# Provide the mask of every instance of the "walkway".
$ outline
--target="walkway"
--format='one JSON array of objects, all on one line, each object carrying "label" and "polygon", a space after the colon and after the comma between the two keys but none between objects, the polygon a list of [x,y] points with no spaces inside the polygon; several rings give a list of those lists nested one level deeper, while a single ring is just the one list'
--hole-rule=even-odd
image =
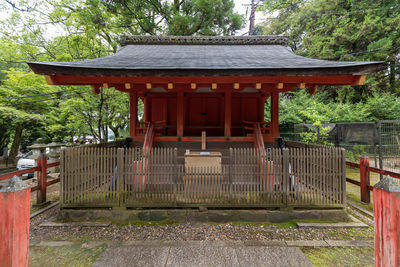
[{"label": "walkway", "polygon": [[282,246],[285,242],[270,242],[270,246],[265,246],[265,244],[251,242],[246,245],[242,242],[212,241],[214,242],[191,242],[187,241],[179,242],[155,242],[147,241],[145,242],[136,242],[126,243],[122,246],[110,247],[104,251],[94,264],[95,267],[128,266],[139,266],[141,267],[150,266],[227,266],[231,267],[238,266],[313,266],[310,262],[304,255],[298,247],[294,247]]}]

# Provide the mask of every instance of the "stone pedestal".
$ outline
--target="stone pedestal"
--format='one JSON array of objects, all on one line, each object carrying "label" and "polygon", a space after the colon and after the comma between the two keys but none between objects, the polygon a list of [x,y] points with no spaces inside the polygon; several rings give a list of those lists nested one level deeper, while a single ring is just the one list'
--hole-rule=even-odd
[{"label": "stone pedestal", "polygon": [[28,266],[29,252],[29,233],[30,211],[30,189],[28,185],[15,175],[6,186],[0,188],[0,266],[6,266],[19,267]]},{"label": "stone pedestal", "polygon": [[399,229],[400,221],[400,180],[392,177],[386,177],[374,186],[373,193],[374,210],[375,230],[375,266],[400,266],[400,227]]}]

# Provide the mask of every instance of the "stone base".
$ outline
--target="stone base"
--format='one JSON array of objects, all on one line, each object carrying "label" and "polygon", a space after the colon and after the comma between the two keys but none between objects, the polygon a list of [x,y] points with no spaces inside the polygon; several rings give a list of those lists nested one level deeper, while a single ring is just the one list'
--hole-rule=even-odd
[{"label": "stone base", "polygon": [[217,223],[238,222],[276,223],[281,222],[286,222],[292,220],[302,220],[307,219],[340,221],[342,222],[349,221],[348,216],[344,209],[318,210],[298,210],[286,211],[258,209],[246,210],[210,210],[200,211],[196,209],[158,209],[136,210],[90,209],[61,209],[57,219],[64,222],[100,221],[112,222],[122,224],[153,221],[162,221],[166,220],[176,222],[213,222]]}]

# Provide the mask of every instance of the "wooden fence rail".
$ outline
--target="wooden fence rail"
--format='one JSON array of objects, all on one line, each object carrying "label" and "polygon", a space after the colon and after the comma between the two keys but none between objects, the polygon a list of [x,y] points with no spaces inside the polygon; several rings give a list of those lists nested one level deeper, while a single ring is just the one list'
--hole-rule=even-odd
[{"label": "wooden fence rail", "polygon": [[77,147],[63,150],[61,154],[61,204],[63,208],[70,207],[197,207],[203,205],[212,207],[343,207],[345,200],[345,154],[343,149],[333,148],[311,148],[268,149],[267,153],[251,148],[243,148],[229,149],[228,162],[220,165],[192,167],[178,162],[178,148],[153,148],[149,154],[138,148],[103,148]]},{"label": "wooden fence rail", "polygon": [[24,174],[28,174],[30,173],[37,172],[37,185],[32,187],[31,188],[31,192],[38,191],[36,205],[44,204],[46,201],[46,195],[47,187],[56,183],[60,182],[60,178],[54,179],[48,182],[47,179],[47,169],[61,165],[60,162],[56,162],[48,163],[46,155],[42,154],[37,160],[37,167],[11,172],[4,174],[0,175],[0,180],[4,180],[12,178],[14,176],[20,176]]},{"label": "wooden fence rail", "polygon": [[368,204],[370,203],[370,192],[373,191],[373,186],[370,185],[370,173],[372,172],[377,173],[382,175],[386,175],[390,176],[394,178],[400,179],[400,173],[396,173],[372,167],[369,166],[369,159],[366,155],[360,158],[360,162],[359,164],[351,162],[346,162],[346,166],[360,169],[360,182],[353,179],[346,177],[346,181],[360,187],[360,193],[361,201]]}]

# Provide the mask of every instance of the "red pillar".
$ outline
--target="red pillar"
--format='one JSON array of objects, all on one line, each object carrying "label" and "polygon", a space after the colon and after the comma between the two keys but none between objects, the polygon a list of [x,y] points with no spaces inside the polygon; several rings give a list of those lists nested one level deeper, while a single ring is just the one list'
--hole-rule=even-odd
[{"label": "red pillar", "polygon": [[367,167],[369,167],[369,158],[366,156],[362,156],[360,159],[360,189],[361,201],[365,203],[370,203],[370,190],[369,192],[368,187],[370,184],[370,174],[368,170],[367,172]]},{"label": "red pillar", "polygon": [[375,234],[375,267],[396,266],[400,266],[400,227],[399,229],[400,221],[400,180],[388,176],[378,182],[374,187],[373,191]]},{"label": "red pillar", "polygon": [[231,136],[231,97],[231,93],[232,92],[229,91],[225,92],[225,119],[224,128],[225,132],[224,134],[226,138],[230,138]]},{"label": "red pillar", "polygon": [[271,123],[270,127],[272,135],[272,137],[279,137],[279,93],[277,92],[271,92]]},{"label": "red pillar", "polygon": [[130,137],[134,137],[136,136],[137,118],[137,93],[135,92],[130,92],[130,132]]},{"label": "red pillar", "polygon": [[46,201],[47,181],[47,159],[46,154],[43,153],[42,152],[37,160],[37,164],[40,169],[39,170],[37,176],[38,174],[38,184],[40,188],[37,192],[37,201],[36,205],[44,204]]},{"label": "red pillar", "polygon": [[184,93],[182,92],[178,92],[177,95],[177,136],[179,137],[183,137],[183,133],[184,115]]},{"label": "red pillar", "polygon": [[28,266],[29,252],[29,237],[30,203],[30,189],[28,185],[15,176],[14,176],[6,187],[0,188],[0,266],[13,266],[17,267],[24,266]]}]

